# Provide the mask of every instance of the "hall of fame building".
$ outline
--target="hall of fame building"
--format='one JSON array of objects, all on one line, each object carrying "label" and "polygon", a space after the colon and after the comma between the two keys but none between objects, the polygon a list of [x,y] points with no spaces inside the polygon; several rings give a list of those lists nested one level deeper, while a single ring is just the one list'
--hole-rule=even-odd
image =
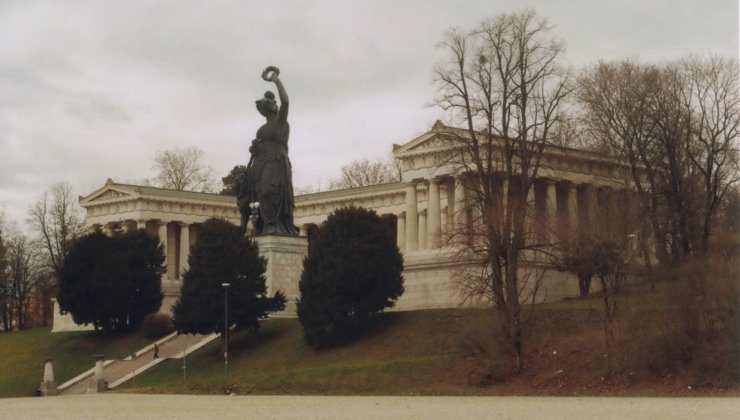
[{"label": "hall of fame building", "polygon": [[[437,122],[431,130],[403,145],[394,145],[393,156],[402,161],[401,182],[295,196],[294,223],[309,242],[312,230],[326,220],[329,214],[342,207],[353,206],[371,209],[380,215],[388,215],[396,226],[396,242],[404,257],[405,292],[393,310],[459,307],[464,302],[455,281],[455,273],[465,261],[461,261],[459,247],[446,240],[455,227],[474,224],[480,214],[469,198],[471,191],[466,187],[468,174],[462,173],[450,158],[455,146],[449,137],[464,131],[447,127]],[[166,271],[161,282],[165,297],[160,311],[168,313],[178,296],[191,245],[197,240],[199,224],[211,217],[224,218],[238,225],[240,218],[235,197],[117,183],[109,179],[101,188],[80,199],[80,204],[86,211],[86,227],[110,233],[116,230],[143,229],[161,239],[166,253]],[[528,198],[534,234],[558,242],[557,232],[573,232],[594,221],[588,215],[595,212],[607,215],[616,224],[626,205],[627,175],[625,166],[607,156],[587,151],[549,145],[544,150],[538,175]],[[574,275],[549,268],[544,277],[542,296],[552,299],[578,295],[578,283]],[[57,315],[55,330],[71,326],[69,320]],[[497,182],[503,198],[508,194],[506,182]],[[547,263],[529,262],[547,269]],[[290,289],[297,291],[298,278],[289,281],[297,283]]]}]

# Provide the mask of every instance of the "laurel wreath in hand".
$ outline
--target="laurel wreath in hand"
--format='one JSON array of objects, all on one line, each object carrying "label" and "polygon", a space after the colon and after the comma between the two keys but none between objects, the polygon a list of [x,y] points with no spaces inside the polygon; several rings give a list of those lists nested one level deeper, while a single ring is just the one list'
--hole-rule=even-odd
[{"label": "laurel wreath in hand", "polygon": [[261,77],[266,81],[271,81],[278,76],[280,72],[278,68],[274,66],[268,66],[262,73]]}]

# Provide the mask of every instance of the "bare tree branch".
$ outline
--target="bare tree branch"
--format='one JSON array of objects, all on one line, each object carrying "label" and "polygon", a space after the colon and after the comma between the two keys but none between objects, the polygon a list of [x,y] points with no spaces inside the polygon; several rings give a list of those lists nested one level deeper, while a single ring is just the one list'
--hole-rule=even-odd
[{"label": "bare tree branch", "polygon": [[176,148],[175,150],[161,151],[156,154],[152,168],[158,172],[152,183],[160,187],[184,191],[210,192],[215,190],[216,180],[214,169],[203,162],[204,152],[196,147],[189,147],[187,148]]},{"label": "bare tree branch", "polygon": [[[564,119],[560,111],[563,102],[573,89],[569,75],[554,65],[562,49],[562,43],[548,37],[550,27],[530,10],[515,14],[503,14],[482,23],[472,32],[449,31],[441,46],[449,58],[435,67],[435,79],[439,87],[438,106],[449,113],[452,125],[462,125],[465,129],[463,133],[454,130],[447,136],[456,149],[451,161],[465,178],[464,186],[469,198],[466,207],[472,206],[476,214],[472,223],[452,227],[449,241],[462,244],[459,259],[473,262],[465,265],[456,277],[464,300],[490,301],[494,304],[505,333],[517,356],[517,368],[522,369],[522,349],[529,322],[522,305],[535,302],[543,272],[533,272],[534,253],[547,259],[546,245],[534,242],[528,197],[537,176],[545,146],[562,135]],[[508,185],[508,197],[502,197],[502,184]]]}]

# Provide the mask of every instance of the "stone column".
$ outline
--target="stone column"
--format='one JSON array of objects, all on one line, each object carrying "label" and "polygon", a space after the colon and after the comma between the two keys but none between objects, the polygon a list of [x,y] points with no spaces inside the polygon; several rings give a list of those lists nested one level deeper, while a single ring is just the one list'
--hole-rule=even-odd
[{"label": "stone column", "polygon": [[584,226],[591,226],[596,222],[595,217],[595,210],[597,206],[597,198],[596,189],[593,185],[587,184],[583,184],[583,200],[584,198],[583,208],[584,212],[582,221],[584,222]]},{"label": "stone column", "polygon": [[429,248],[435,248],[438,246],[441,230],[440,194],[439,187],[439,179],[435,178],[429,179],[428,202],[428,240]]},{"label": "stone column", "polygon": [[454,215],[454,229],[460,230],[465,228],[466,213],[465,208],[466,201],[465,196],[466,192],[463,183],[462,175],[455,177],[454,196],[454,207],[453,211]]},{"label": "stone column", "polygon": [[177,246],[177,237],[178,231],[175,227],[176,225],[172,223],[171,229],[168,223],[167,233],[167,237],[168,245],[172,245],[166,248],[167,257],[166,258],[168,262],[167,266],[168,278],[173,279],[177,279],[177,274],[178,256],[179,250]]},{"label": "stone column", "polygon": [[441,246],[441,244],[444,240],[444,237],[448,231],[449,227],[448,226],[448,211],[449,207],[445,207],[440,210],[441,214],[440,236],[438,240],[437,246]]},{"label": "stone column", "polygon": [[[164,263],[165,267],[169,267],[168,254],[168,242],[167,227],[167,223],[163,221],[158,221],[158,237],[164,248],[164,252],[165,258]],[[167,272],[169,270],[165,270],[163,274],[164,280],[168,279]]]},{"label": "stone column", "polygon": [[578,190],[576,184],[571,183],[567,185],[567,205],[568,225],[571,236],[578,234]]},{"label": "stone column", "polygon": [[454,179],[449,180],[445,183],[446,203],[446,218],[443,231],[448,235],[454,228],[454,222],[455,224],[454,216],[455,184]]},{"label": "stone column", "polygon": [[299,235],[302,237],[307,237],[308,235],[308,225],[306,224],[299,226]]},{"label": "stone column", "polygon": [[544,181],[546,186],[545,197],[545,223],[543,223],[547,231],[545,237],[552,241],[556,241],[557,237],[556,233],[558,228],[559,220],[557,209],[557,185],[554,180],[548,179]]},{"label": "stone column", "polygon": [[414,180],[406,186],[406,232],[405,236],[406,240],[406,251],[414,251],[418,249],[418,240],[417,201],[416,182]]},{"label": "stone column", "polygon": [[405,249],[406,242],[405,239],[406,228],[405,217],[405,213],[400,213],[402,214],[397,215],[397,245],[399,249],[403,252]]},{"label": "stone column", "polygon": [[421,250],[427,249],[428,230],[427,221],[427,210],[423,210],[418,213],[418,249]]},{"label": "stone column", "polygon": [[180,260],[179,273],[179,278],[182,279],[182,277],[185,272],[189,267],[188,263],[188,259],[190,248],[189,228],[189,224],[185,223],[179,223],[180,231],[180,250],[179,248],[180,255],[179,262]]}]

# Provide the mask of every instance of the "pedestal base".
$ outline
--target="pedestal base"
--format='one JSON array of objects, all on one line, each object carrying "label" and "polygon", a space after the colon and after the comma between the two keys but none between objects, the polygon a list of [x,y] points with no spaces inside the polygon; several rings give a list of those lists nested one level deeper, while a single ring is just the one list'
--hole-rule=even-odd
[{"label": "pedestal base", "polygon": [[296,317],[296,300],[299,296],[298,284],[303,270],[303,261],[308,251],[308,243],[305,237],[269,235],[256,238],[260,255],[267,259],[266,276],[267,295],[271,296],[277,291],[282,291],[287,297],[286,308],[283,312],[275,314],[275,316]]},{"label": "pedestal base", "polygon": [[87,393],[99,393],[104,392],[108,390],[108,383],[104,380],[96,380],[94,379],[90,381],[90,382],[87,389]]},{"label": "pedestal base", "polygon": [[45,381],[43,382],[42,382],[39,389],[42,396],[54,396],[58,394],[57,384],[53,381]]}]

